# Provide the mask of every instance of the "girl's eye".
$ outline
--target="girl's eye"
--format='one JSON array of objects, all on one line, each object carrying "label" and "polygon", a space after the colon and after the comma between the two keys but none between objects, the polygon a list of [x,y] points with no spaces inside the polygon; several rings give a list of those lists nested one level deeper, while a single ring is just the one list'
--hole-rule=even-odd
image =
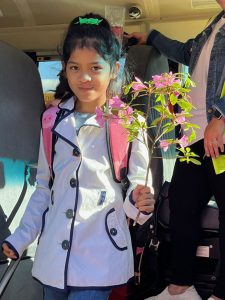
[{"label": "girl's eye", "polygon": [[98,71],[102,69],[102,67],[100,66],[93,66],[92,69],[94,71]]},{"label": "girl's eye", "polygon": [[78,70],[78,66],[72,66],[71,65],[70,70],[74,70],[74,71]]}]

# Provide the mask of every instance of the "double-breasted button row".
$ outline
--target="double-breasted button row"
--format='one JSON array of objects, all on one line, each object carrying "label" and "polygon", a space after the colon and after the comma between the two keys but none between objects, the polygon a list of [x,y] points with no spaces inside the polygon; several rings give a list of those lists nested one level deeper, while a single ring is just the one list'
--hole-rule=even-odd
[{"label": "double-breasted button row", "polygon": [[75,178],[71,178],[70,181],[70,185],[73,189],[74,188],[77,186],[77,182]]},{"label": "double-breasted button row", "polygon": [[67,218],[69,219],[73,218],[74,214],[73,209],[67,209],[66,213],[65,213]]},{"label": "double-breasted button row", "polygon": [[110,230],[110,234],[113,236],[117,235],[117,229],[115,228],[111,228]]},{"label": "double-breasted button row", "polygon": [[68,250],[70,246],[70,242],[68,240],[64,240],[62,243],[62,249],[64,250]]},{"label": "double-breasted button row", "polygon": [[80,153],[79,149],[73,149],[73,153],[72,151],[73,156],[79,157],[81,153]]}]

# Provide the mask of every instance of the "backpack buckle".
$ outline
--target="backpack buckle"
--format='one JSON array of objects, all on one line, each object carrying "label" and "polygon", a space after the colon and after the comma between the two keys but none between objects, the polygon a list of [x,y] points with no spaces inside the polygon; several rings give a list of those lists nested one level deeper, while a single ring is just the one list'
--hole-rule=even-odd
[{"label": "backpack buckle", "polygon": [[123,191],[127,191],[127,190],[129,187],[130,183],[127,177],[122,179],[121,180],[121,186]]},{"label": "backpack buckle", "polygon": [[123,167],[125,168],[121,168],[120,173],[120,178],[122,189],[123,191],[127,191],[127,188],[128,190],[130,184],[129,180],[127,176],[127,168]]},{"label": "backpack buckle", "polygon": [[153,250],[155,253],[157,251],[159,246],[160,242],[157,238],[152,238],[150,241],[149,246],[150,250]]}]

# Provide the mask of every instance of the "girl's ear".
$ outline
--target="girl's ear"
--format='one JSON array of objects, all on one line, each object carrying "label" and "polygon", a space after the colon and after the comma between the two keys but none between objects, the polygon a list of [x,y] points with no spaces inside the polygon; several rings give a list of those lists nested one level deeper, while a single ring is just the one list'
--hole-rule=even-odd
[{"label": "girl's ear", "polygon": [[118,75],[120,70],[120,63],[118,62],[116,62],[115,66],[113,68],[111,76],[111,79],[115,79]]}]

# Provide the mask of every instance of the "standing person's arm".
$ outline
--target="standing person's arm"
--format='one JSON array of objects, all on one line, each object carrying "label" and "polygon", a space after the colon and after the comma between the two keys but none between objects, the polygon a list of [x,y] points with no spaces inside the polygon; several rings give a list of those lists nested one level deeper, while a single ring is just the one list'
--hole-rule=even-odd
[{"label": "standing person's arm", "polygon": [[224,152],[223,136],[225,132],[225,123],[223,118],[219,120],[213,117],[212,119],[207,126],[204,133],[204,144],[206,156],[210,157],[211,156],[212,158],[219,157],[219,151]]},{"label": "standing person's arm", "polygon": [[212,119],[211,120],[207,126],[204,133],[204,144],[206,156],[214,158],[219,156],[219,151],[224,152],[224,145],[225,123],[225,97],[223,96],[217,100],[213,106],[213,110],[214,110]]},{"label": "standing person's arm", "polygon": [[147,36],[147,34],[139,33],[135,32],[128,35],[125,37],[129,38],[133,37],[137,39],[139,44],[147,44],[147,45],[155,47],[159,52],[171,60],[181,63],[185,65],[189,65],[190,58],[193,41],[193,39],[188,40],[187,42],[183,43],[179,41],[171,39],[165,36],[158,31],[153,29]]},{"label": "standing person's arm", "polygon": [[158,31],[156,30],[152,30],[148,36],[146,41],[147,45],[149,45],[155,47],[158,51],[169,59],[185,65],[189,65],[191,53],[192,43],[193,45],[193,39],[189,39],[188,41],[184,43],[176,40],[171,39],[165,36]]},{"label": "standing person's arm", "polygon": [[[207,126],[204,133],[204,144],[206,156],[210,156],[213,158],[218,157],[220,153],[219,151],[224,152],[224,145],[225,123],[225,95],[224,91],[225,73],[225,67],[223,67],[223,71],[221,75],[216,74],[218,78],[220,78],[219,84],[216,90],[216,94],[213,96],[215,97],[213,107],[212,105],[213,112],[213,116],[211,120]],[[223,60],[224,59],[221,59],[221,64]]]}]

